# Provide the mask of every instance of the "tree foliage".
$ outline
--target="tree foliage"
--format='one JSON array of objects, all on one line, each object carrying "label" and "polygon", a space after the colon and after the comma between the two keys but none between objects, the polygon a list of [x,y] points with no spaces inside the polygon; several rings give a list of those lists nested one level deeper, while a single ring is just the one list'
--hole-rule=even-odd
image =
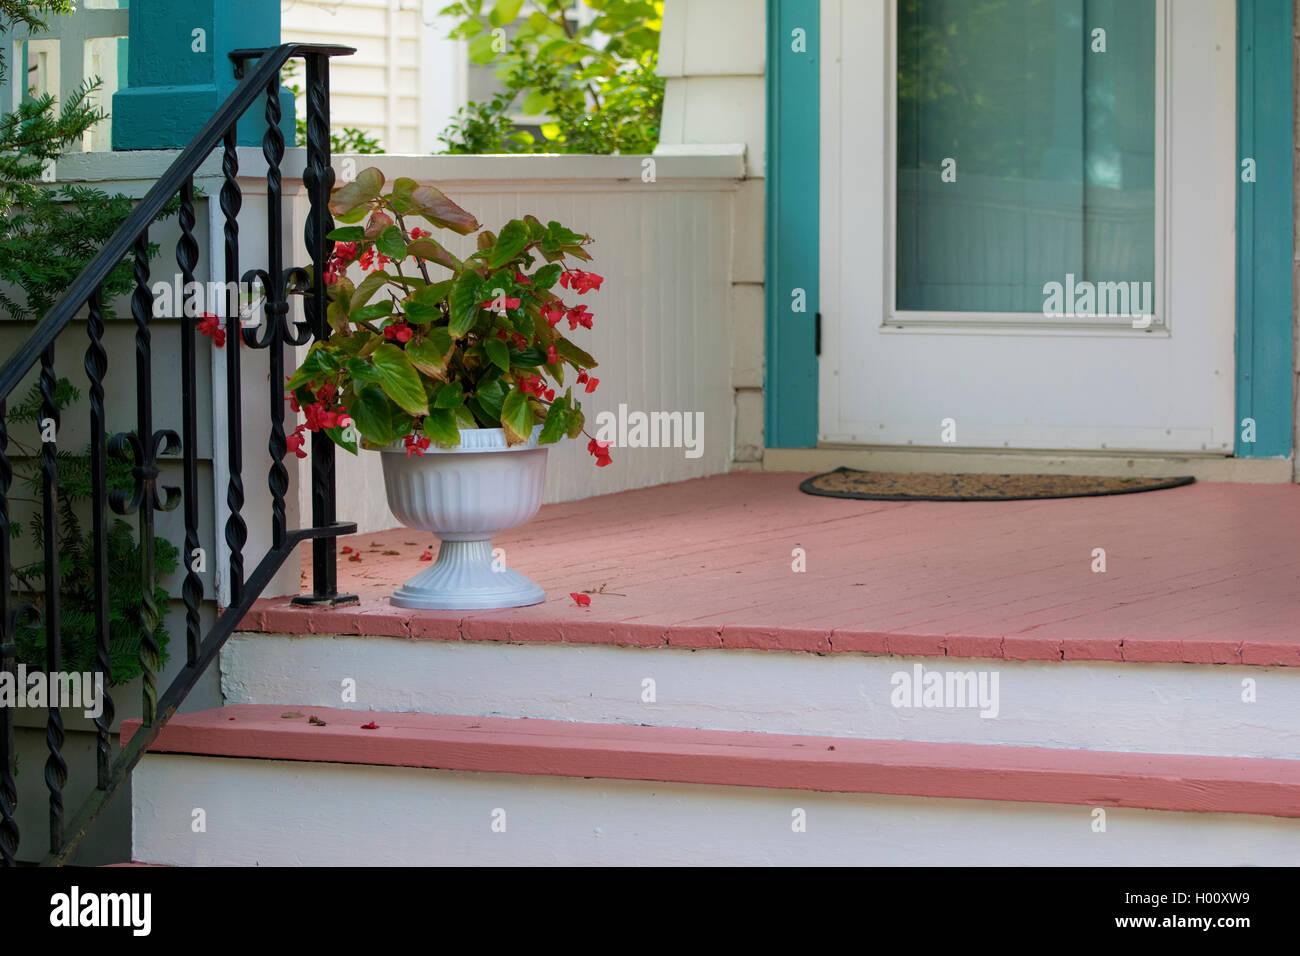
[{"label": "tree foliage", "polygon": [[[650,153],[657,146],[665,81],[655,74],[663,6],[662,0],[536,0],[526,4],[521,0],[460,0],[441,12],[460,19],[451,36],[469,41],[469,58],[477,64],[495,64],[504,89],[488,102],[472,102],[462,109],[441,139],[449,153]],[[540,125],[541,139],[514,125],[511,112],[548,118]],[[576,21],[567,14],[583,6],[592,13]]]}]

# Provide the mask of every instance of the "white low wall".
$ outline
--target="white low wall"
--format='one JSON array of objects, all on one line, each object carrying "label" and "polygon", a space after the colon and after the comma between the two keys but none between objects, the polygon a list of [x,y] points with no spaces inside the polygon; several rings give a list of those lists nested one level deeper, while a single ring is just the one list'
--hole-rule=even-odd
[{"label": "white low wall", "polygon": [[[402,175],[435,184],[495,232],[508,220],[532,213],[544,222],[553,219],[594,237],[590,269],[606,278],[602,289],[581,297],[595,316],[593,331],[577,330],[571,337],[600,361],[596,393],[580,395],[591,433],[600,412],[679,412],[702,417],[702,437],[696,458],[681,448],[614,448],[612,466],[597,470],[583,440],[562,442],[550,450],[545,501],[563,501],[725,472],[733,457],[733,400],[731,376],[732,239],[737,195],[744,172],[741,149],[696,156],[341,156],[333,161],[340,182],[372,165],[381,169],[390,181]],[[339,520],[357,521],[361,533],[397,526],[385,502],[378,453],[364,451],[357,457],[338,455]],[[438,236],[459,255],[473,251],[473,237]]]}]

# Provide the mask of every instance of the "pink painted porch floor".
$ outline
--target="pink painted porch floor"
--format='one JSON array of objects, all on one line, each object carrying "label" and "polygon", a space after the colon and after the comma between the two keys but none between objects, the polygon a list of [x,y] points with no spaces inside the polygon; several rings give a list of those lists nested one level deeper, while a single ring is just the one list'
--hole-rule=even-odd
[{"label": "pink painted porch floor", "polygon": [[[497,537],[510,565],[545,587],[549,599],[534,607],[497,611],[410,611],[389,606],[386,596],[401,582],[428,566],[419,555],[437,544],[431,534],[403,529],[339,539],[361,554],[358,562],[339,557],[340,590],[360,595],[360,606],[323,610],[291,607],[285,598],[257,602],[240,629],[284,633],[355,634],[449,640],[595,643],[1017,659],[1214,663],[1300,666],[1300,485],[1197,484],[1163,491],[1106,497],[1008,502],[881,502],[812,497],[796,490],[805,474],[742,472],[547,506],[531,523]],[[591,607],[577,607],[569,592],[591,592]],[[1105,549],[1105,572],[1093,571],[1095,549]],[[805,555],[806,571],[794,571],[798,548]]]}]

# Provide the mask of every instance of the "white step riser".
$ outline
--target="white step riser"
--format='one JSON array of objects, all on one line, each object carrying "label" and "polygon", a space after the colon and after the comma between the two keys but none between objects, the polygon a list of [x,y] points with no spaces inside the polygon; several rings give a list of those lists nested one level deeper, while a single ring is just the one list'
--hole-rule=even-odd
[{"label": "white step riser", "polygon": [[[393,638],[237,634],[222,653],[222,687],[227,703],[352,707],[363,710],[516,717],[945,742],[1230,756],[1300,757],[1300,668],[1089,662],[1017,662],[926,657],[904,658],[753,651],[421,641]],[[917,664],[926,672],[982,672],[997,676],[998,716],[981,718],[979,708],[894,707],[895,674],[912,675]],[[356,682],[357,701],[344,700],[341,690],[348,679]],[[655,702],[643,702],[644,680],[654,680]],[[1244,702],[1243,681],[1253,680],[1256,702]]]},{"label": "white step riser", "polygon": [[[134,858],[173,865],[449,865],[924,865],[1265,866],[1300,857],[1300,831],[1294,820],[1237,814],[1202,814],[1112,808],[1105,811],[1105,832],[1096,832],[1097,817],[1091,807],[865,795],[440,771],[400,768],[150,754],[134,773]],[[203,809],[206,832],[194,832],[195,809]],[[794,832],[797,810],[803,810],[806,832]],[[492,831],[503,810],[506,832]]]}]

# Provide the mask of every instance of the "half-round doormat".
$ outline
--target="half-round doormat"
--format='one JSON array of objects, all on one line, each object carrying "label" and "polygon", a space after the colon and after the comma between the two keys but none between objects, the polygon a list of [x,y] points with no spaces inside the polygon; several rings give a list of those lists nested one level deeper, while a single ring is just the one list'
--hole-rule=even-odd
[{"label": "half-round doormat", "polygon": [[982,473],[951,474],[874,472],[842,467],[833,471],[805,479],[798,489],[810,495],[873,500],[970,501],[1015,500],[1112,495],[1151,491],[1187,485],[1195,481],[1193,476],[1157,478],[1031,474],[1013,475]]}]

